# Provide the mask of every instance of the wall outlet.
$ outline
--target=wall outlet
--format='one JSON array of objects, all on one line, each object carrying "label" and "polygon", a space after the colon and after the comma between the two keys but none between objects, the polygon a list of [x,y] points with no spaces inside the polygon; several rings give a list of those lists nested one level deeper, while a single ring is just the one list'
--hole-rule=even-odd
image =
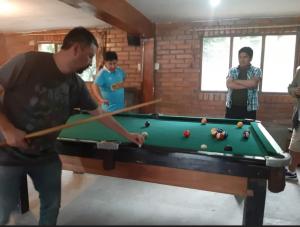
[{"label": "wall outlet", "polygon": [[155,63],[155,67],[154,65],[155,70],[159,70],[159,66],[160,67],[159,63]]}]

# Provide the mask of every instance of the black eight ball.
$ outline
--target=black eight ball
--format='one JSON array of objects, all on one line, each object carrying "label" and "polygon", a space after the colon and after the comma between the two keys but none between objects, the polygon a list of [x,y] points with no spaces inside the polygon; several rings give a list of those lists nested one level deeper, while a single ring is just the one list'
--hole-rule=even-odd
[{"label": "black eight ball", "polygon": [[148,121],[145,122],[145,127],[149,127],[150,126],[150,122]]}]

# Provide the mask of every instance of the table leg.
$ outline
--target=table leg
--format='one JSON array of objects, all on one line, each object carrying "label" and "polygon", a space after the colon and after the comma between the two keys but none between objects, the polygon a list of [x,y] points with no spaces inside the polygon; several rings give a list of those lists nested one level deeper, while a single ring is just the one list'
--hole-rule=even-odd
[{"label": "table leg", "polygon": [[253,196],[247,196],[244,203],[243,224],[243,226],[262,226],[263,224],[264,213],[266,194],[266,179],[248,179],[248,190],[252,190],[253,192]]},{"label": "table leg", "polygon": [[28,211],[29,211],[29,201],[28,188],[27,177],[26,174],[23,178],[22,176],[20,191],[20,201],[19,203],[21,211],[22,214]]}]

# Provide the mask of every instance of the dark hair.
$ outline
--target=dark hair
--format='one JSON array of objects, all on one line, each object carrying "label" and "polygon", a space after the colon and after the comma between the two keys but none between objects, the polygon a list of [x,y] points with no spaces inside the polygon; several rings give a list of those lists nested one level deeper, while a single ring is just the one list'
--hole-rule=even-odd
[{"label": "dark hair", "polygon": [[251,60],[253,56],[253,52],[252,48],[248,47],[244,47],[239,50],[238,54],[242,53],[242,52],[247,54],[250,58]]},{"label": "dark hair", "polygon": [[116,52],[112,51],[107,51],[104,55],[104,59],[105,61],[109,61],[118,60],[118,57]]},{"label": "dark hair", "polygon": [[82,45],[89,46],[92,44],[96,45],[98,48],[98,44],[96,39],[92,33],[85,28],[83,27],[75,27],[65,36],[61,49],[69,49],[73,44],[77,42],[81,44]]}]

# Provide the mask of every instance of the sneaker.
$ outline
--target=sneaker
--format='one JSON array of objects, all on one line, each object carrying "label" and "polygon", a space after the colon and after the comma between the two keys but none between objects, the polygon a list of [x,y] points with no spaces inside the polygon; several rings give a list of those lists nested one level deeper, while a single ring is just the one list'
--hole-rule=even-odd
[{"label": "sneaker", "polygon": [[294,181],[298,181],[297,173],[296,172],[292,172],[287,169],[285,169],[285,179],[287,180]]}]

